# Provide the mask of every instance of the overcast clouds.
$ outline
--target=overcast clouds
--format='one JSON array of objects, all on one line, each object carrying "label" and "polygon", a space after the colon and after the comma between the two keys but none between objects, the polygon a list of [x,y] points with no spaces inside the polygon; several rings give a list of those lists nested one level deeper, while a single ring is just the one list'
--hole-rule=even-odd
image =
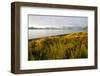
[{"label": "overcast clouds", "polygon": [[88,25],[88,18],[86,17],[78,17],[64,16],[49,16],[35,15],[30,15],[29,18],[29,27],[33,26],[34,27],[51,27],[49,26],[56,27],[60,27],[67,26],[65,27],[69,26],[68,27],[70,26],[72,27],[75,26],[73,27],[77,26],[82,27],[80,26],[84,27]]}]

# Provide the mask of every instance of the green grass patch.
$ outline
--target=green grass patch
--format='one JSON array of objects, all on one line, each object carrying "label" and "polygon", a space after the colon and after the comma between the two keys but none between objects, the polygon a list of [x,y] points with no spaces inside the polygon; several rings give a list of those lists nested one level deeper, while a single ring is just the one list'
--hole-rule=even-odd
[{"label": "green grass patch", "polygon": [[31,60],[49,60],[64,59],[72,59],[83,58],[87,58],[88,56],[88,33],[86,32],[80,32],[76,33],[73,33],[65,35],[57,36],[44,37],[39,39],[34,39],[28,42],[29,43],[28,46],[28,59]]}]

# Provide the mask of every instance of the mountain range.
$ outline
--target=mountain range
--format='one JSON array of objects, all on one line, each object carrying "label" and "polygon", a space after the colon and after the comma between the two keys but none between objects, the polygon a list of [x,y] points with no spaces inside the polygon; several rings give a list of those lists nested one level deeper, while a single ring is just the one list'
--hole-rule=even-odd
[{"label": "mountain range", "polygon": [[68,30],[78,29],[87,30],[89,28],[86,26],[84,27],[78,26],[73,27],[75,26],[72,27],[68,27],[64,26],[60,27],[35,27],[31,26],[33,27],[28,27],[29,30],[34,29],[56,29],[54,30],[59,29],[59,30],[62,29],[70,29]]}]

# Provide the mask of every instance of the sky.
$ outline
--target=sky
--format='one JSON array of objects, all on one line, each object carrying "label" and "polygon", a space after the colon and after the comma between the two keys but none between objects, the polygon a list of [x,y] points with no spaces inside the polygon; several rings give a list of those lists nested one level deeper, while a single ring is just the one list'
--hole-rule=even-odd
[{"label": "sky", "polygon": [[28,19],[29,17],[28,21],[29,19],[29,27],[42,27],[40,28],[44,27],[42,28],[47,27],[86,27],[88,24],[88,18],[86,17],[82,17],[68,16],[53,16],[39,15],[29,15]]}]

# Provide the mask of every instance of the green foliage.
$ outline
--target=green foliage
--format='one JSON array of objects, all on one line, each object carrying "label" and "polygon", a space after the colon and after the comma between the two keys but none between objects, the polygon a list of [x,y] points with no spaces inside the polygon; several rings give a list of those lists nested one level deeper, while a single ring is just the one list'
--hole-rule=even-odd
[{"label": "green foliage", "polygon": [[88,43],[87,39],[88,41],[88,36],[87,32],[81,32],[77,33],[74,33],[66,35],[61,36],[57,36],[45,37],[40,39],[34,40],[29,41],[28,50],[29,50],[28,52],[29,60],[44,60],[59,59],[70,59],[83,58],[87,58],[88,56]]}]

